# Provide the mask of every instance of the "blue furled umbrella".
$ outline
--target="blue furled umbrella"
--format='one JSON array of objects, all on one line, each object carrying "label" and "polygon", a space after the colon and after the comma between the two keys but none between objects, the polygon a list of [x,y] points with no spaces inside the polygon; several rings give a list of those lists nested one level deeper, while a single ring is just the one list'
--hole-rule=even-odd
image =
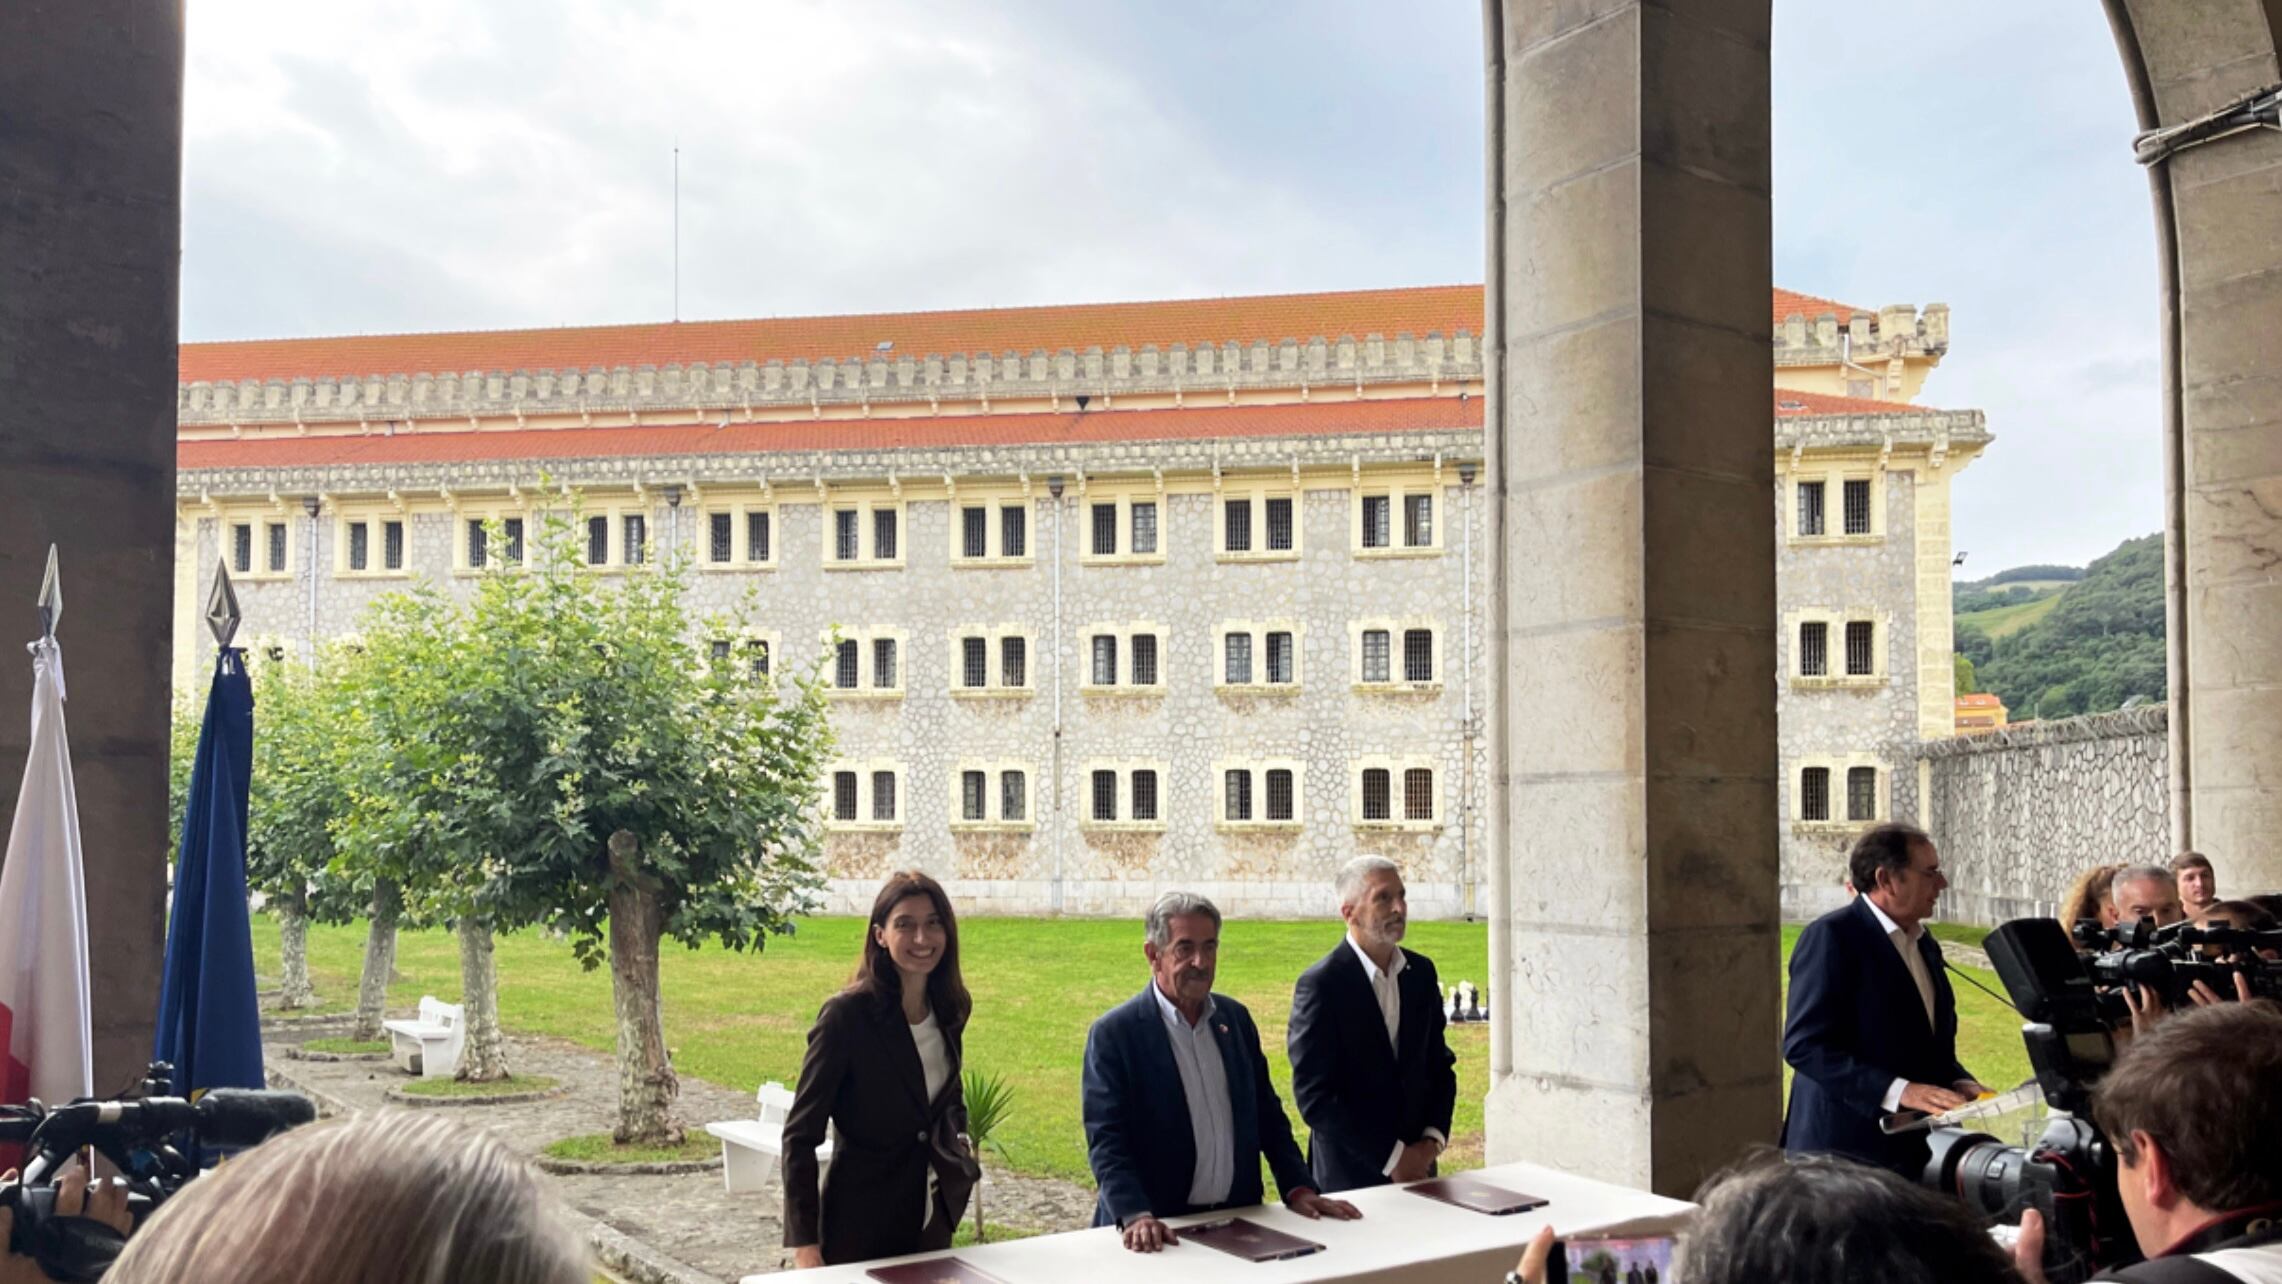
[{"label": "blue furled umbrella", "polygon": [[253,698],[241,651],[227,645],[240,619],[225,565],[217,579],[207,618],[220,646],[193,767],[175,876],[154,1056],[175,1066],[174,1087],[180,1095],[215,1087],[263,1087],[265,1082],[251,946],[246,875],[246,840],[253,731]]}]

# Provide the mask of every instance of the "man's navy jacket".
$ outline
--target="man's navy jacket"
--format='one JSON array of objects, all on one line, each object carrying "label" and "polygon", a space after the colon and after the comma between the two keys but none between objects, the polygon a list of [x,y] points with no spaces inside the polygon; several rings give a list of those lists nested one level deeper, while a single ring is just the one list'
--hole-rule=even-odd
[{"label": "man's navy jacket", "polygon": [[1456,1089],[1455,1058],[1447,1044],[1441,994],[1433,963],[1424,956],[1404,949],[1405,965],[1396,978],[1401,1010],[1398,1044],[1388,1042],[1383,1013],[1356,948],[1345,940],[1302,974],[1295,988],[1287,1039],[1296,1107],[1310,1129],[1309,1158],[1316,1188],[1326,1192],[1386,1184],[1385,1168],[1397,1145],[1421,1141],[1430,1128],[1450,1137]]},{"label": "man's navy jacket", "polygon": [[1781,1140],[1786,1151],[1835,1153],[1917,1177],[1928,1155],[1925,1132],[1889,1137],[1879,1130],[1883,1098],[1894,1078],[1946,1087],[1971,1076],[1957,1061],[1955,1000],[1934,937],[1927,932],[1916,942],[1933,985],[1935,1019],[1930,1025],[1917,986],[1865,897],[1857,897],[1850,905],[1821,916],[1801,932],[1791,958],[1784,1056],[1795,1072]]},{"label": "man's navy jacket", "polygon": [[[1099,1018],[1089,1031],[1083,1063],[1082,1101],[1090,1164],[1099,1192],[1094,1225],[1122,1225],[1145,1213],[1162,1218],[1193,1211],[1188,1202],[1197,1152],[1185,1095],[1158,1000],[1148,988]],[[1255,1023],[1241,1003],[1215,993],[1210,1021],[1228,1082],[1233,1130],[1233,1180],[1224,1207],[1246,1207],[1264,1202],[1259,1163],[1264,1153],[1282,1194],[1313,1184],[1271,1079]]]}]

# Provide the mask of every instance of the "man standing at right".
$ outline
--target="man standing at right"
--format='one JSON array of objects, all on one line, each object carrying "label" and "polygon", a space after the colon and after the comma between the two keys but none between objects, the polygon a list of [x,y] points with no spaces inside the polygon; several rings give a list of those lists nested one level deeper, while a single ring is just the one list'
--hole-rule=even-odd
[{"label": "man standing at right", "polygon": [[1940,948],[1923,926],[1946,885],[1935,846],[1926,832],[1904,823],[1873,826],[1856,841],[1849,858],[1851,880],[1860,893],[1852,904],[1824,915],[1803,930],[1792,953],[1783,1054],[1795,1073],[1782,1134],[1786,1151],[1835,1153],[1917,1178],[1929,1153],[1925,1132],[1884,1135],[1879,1119],[1900,1109],[1939,1114],[1987,1091],[1957,1062],[1955,998],[1944,974]]},{"label": "man standing at right", "polygon": [[2209,859],[2199,852],[2187,851],[2174,858],[2170,867],[2175,877],[2184,912],[2191,921],[2201,923],[2219,899],[2216,889],[2215,872]]},{"label": "man standing at right", "polygon": [[1384,858],[1364,855],[1343,867],[1336,885],[1347,938],[1301,975],[1295,988],[1287,1040],[1295,1102],[1310,1129],[1309,1160],[1314,1182],[1324,1192],[1419,1180],[1430,1176],[1448,1138],[1456,1092],[1455,1057],[1447,1044],[1440,987],[1432,961],[1400,946],[1408,924],[1405,889],[1398,867]]}]

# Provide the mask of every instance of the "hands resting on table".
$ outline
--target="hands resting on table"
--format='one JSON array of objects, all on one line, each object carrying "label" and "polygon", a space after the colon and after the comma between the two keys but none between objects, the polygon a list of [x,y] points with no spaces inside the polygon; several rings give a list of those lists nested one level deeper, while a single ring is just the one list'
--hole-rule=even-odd
[{"label": "hands resting on table", "polygon": [[[1293,1189],[1285,1198],[1286,1207],[1304,1217],[1315,1219],[1327,1216],[1339,1220],[1361,1219],[1362,1213],[1350,1202],[1324,1196],[1305,1187]],[[1152,1215],[1144,1214],[1129,1222],[1123,1229],[1123,1244],[1131,1251],[1147,1253],[1157,1252],[1167,1245],[1179,1243],[1177,1232]]]}]

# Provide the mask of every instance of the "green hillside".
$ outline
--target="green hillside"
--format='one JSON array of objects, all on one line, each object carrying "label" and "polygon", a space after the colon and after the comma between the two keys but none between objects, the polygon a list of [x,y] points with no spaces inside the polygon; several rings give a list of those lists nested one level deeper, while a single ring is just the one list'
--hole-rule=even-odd
[{"label": "green hillside", "polygon": [[1994,639],[2007,637],[2048,616],[2063,598],[2057,592],[2052,595],[2008,605],[1959,614],[1955,618],[1956,626],[1961,630],[1969,627],[1978,629]]},{"label": "green hillside", "polygon": [[[2152,702],[2166,699],[2163,547],[2160,534],[2127,541],[2087,567],[2081,580],[2058,591],[2029,590],[2025,601],[2016,596],[2026,585],[2007,583],[2001,589],[2010,600],[1956,616],[1956,651],[1968,659],[1978,688],[2001,696],[2015,719],[2062,717],[2116,709],[2135,696]],[[1973,585],[1977,597],[1999,586]]]}]

